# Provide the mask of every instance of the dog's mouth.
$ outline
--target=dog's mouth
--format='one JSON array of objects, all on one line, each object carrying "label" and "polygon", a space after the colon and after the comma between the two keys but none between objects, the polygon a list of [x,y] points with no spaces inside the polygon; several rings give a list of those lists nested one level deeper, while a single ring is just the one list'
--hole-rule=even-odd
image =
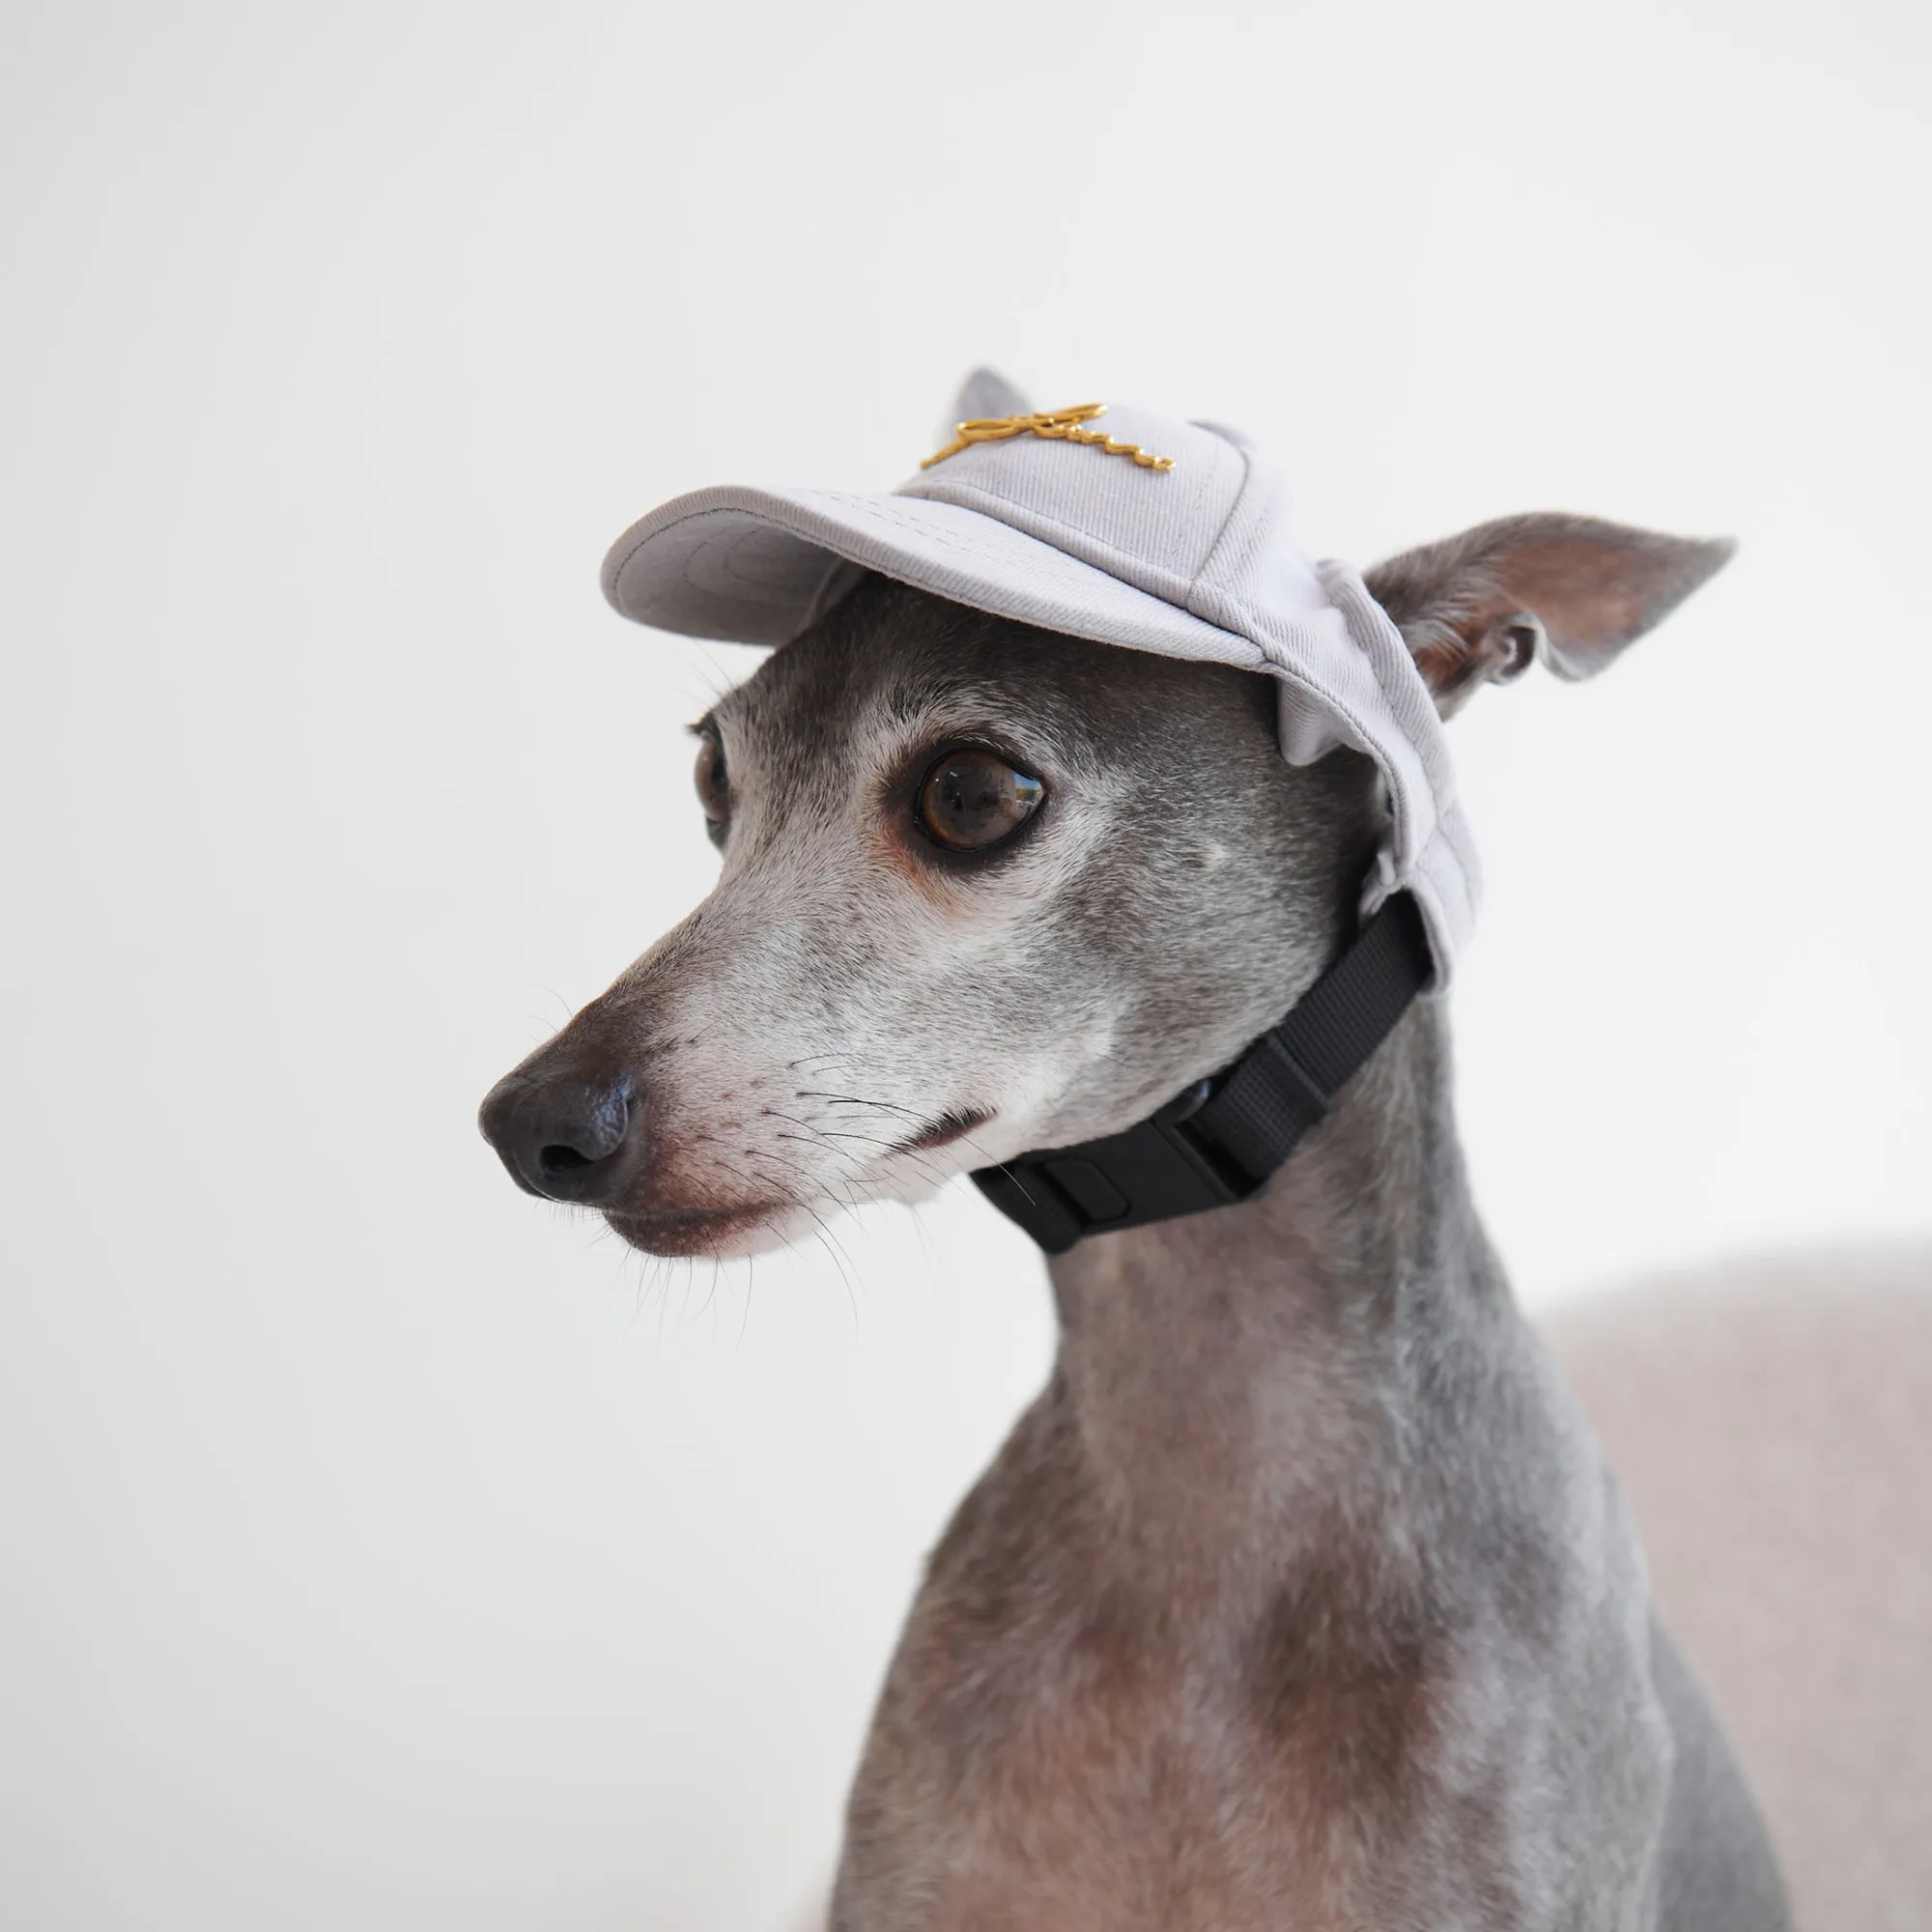
[{"label": "dog's mouth", "polygon": [[968,1108],[949,1111],[912,1135],[895,1144],[893,1151],[904,1153],[932,1151],[960,1140],[987,1123],[993,1117],[990,1109]]},{"label": "dog's mouth", "polygon": [[760,1231],[776,1231],[796,1208],[796,1202],[775,1198],[720,1208],[692,1208],[653,1211],[605,1210],[605,1220],[621,1238],[643,1253],[661,1257],[716,1257],[739,1252],[743,1236]]},{"label": "dog's mouth", "polygon": [[[606,1207],[603,1210],[608,1225],[629,1245],[653,1256],[723,1258],[759,1251],[767,1242],[781,1243],[801,1219],[813,1213],[796,1195],[772,1195],[720,1206]],[[968,1107],[948,1110],[896,1142],[871,1141],[890,1155],[921,1155],[964,1140],[994,1118],[993,1110]],[[852,1203],[828,1196],[825,1205],[829,1208]],[[862,1143],[870,1137],[854,1132],[842,1137]],[[825,1139],[837,1142],[841,1135],[825,1129]],[[862,1188],[870,1183],[861,1175],[854,1183]]]}]

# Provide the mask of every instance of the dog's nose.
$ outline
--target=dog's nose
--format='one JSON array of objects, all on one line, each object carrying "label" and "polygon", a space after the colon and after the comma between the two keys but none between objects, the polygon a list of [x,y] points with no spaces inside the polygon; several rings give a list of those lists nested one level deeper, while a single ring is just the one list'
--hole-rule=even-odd
[{"label": "dog's nose", "polygon": [[596,1205],[610,1199],[634,1166],[639,1138],[629,1084],[623,1080],[600,1081],[518,1070],[501,1081],[488,1094],[479,1113],[479,1127],[518,1184],[533,1194],[568,1203]]}]

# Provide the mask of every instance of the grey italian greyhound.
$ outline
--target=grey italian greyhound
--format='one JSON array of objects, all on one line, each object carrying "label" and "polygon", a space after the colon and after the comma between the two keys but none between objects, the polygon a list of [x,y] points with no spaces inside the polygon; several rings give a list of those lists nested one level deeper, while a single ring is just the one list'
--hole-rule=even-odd
[{"label": "grey italian greyhound", "polygon": [[[939,1540],[891,1667],[852,1794],[830,1923],[838,1932],[1612,1929],[1634,1932],[1776,1932],[1787,1918],[1766,1836],[1705,1699],[1654,1614],[1633,1528],[1587,1427],[1518,1307],[1473,1208],[1453,1116],[1445,1002],[1414,1003],[1264,1187],[1212,1210],[1086,1237],[1049,1263],[1061,1334],[1052,1376]],[[653,1255],[748,1255],[865,1201],[918,1202],[953,1175],[1122,1132],[1233,1060],[1299,1003],[1349,944],[1389,801],[1375,765],[1347,747],[1298,765],[1280,754],[1275,684],[1264,674],[1055,634],[865,573],[697,724],[697,796],[724,867],[713,894],[489,1094],[482,1128],[524,1188],[600,1211],[624,1239]],[[1559,515],[1520,515],[1396,557],[1366,575],[1443,715],[1536,661],[1598,669],[1716,570],[1729,549]]]}]

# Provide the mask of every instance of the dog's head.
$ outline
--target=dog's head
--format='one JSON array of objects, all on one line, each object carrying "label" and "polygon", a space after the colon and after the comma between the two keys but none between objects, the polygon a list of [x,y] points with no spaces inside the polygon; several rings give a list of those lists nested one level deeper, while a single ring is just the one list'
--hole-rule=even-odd
[{"label": "dog's head", "polygon": [[[1384,809],[1374,766],[1345,751],[1299,768],[1280,756],[1274,683],[1262,674],[1065,639],[867,577],[810,630],[770,657],[696,726],[698,799],[723,856],[721,880],[704,902],[490,1093],[481,1124],[514,1178],[530,1192],[600,1209],[623,1238],[652,1253],[723,1256],[761,1251],[850,1204],[922,1199],[956,1172],[1121,1130],[1236,1054],[1306,990],[1349,929]],[[1591,675],[1719,566],[1729,551],[1577,519],[1516,518],[1390,561],[1367,580],[1405,634],[1443,713],[1540,658],[1566,676]]]}]

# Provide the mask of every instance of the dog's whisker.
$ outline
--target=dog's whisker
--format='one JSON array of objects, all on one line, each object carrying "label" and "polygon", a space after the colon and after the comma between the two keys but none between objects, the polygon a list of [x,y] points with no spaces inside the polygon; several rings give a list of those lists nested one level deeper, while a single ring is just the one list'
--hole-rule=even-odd
[{"label": "dog's whisker", "polygon": [[[755,1277],[755,1256],[747,1255],[746,1260],[745,1290],[740,1325],[733,1350],[734,1359],[741,1353],[749,1326],[749,1318]],[[768,1232],[773,1232],[770,1220],[761,1220],[759,1225]]]},{"label": "dog's whisker", "polygon": [[852,1317],[855,1342],[859,1338],[860,1322],[858,1303],[852,1281],[838,1248],[822,1217],[807,1203],[801,1202],[801,1206],[816,1224],[817,1230],[816,1237],[831,1258],[845,1289]]},{"label": "dog's whisker", "polygon": [[[798,1096],[823,1098],[830,1102],[872,1108],[923,1123],[931,1117],[910,1107],[877,1098],[839,1094],[805,1090]],[[970,1132],[961,1132],[952,1136],[953,1140],[980,1155],[982,1165],[997,1165],[983,1147]],[[903,1144],[893,1144],[904,1151]]]}]

